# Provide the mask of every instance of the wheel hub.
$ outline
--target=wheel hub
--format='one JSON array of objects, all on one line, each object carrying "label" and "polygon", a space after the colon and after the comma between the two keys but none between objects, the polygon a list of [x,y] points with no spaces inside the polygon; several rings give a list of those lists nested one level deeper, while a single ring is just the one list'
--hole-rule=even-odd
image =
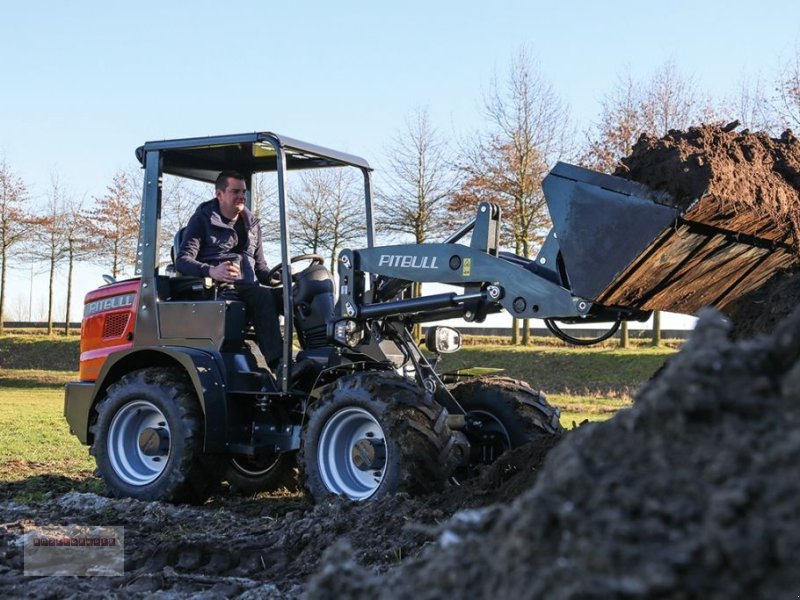
[{"label": "wheel hub", "polygon": [[385,469],[388,459],[388,450],[385,440],[385,434],[377,418],[367,410],[359,407],[352,406],[343,408],[332,415],[321,430],[317,451],[317,460],[321,478],[325,486],[331,493],[343,495],[355,500],[365,500],[377,492],[385,478]]},{"label": "wheel hub", "polygon": [[170,444],[169,432],[164,427],[148,427],[144,429],[139,437],[139,447],[143,454],[150,457],[157,456],[165,456],[168,452]]},{"label": "wheel hub", "polygon": [[162,410],[149,400],[140,399],[129,402],[120,408],[111,421],[106,444],[110,464],[115,474],[127,485],[142,486],[151,484],[163,473],[170,458],[170,431],[166,416]]},{"label": "wheel hub", "polygon": [[376,439],[362,438],[353,445],[351,457],[354,465],[361,471],[373,471],[383,469],[386,459],[386,448],[384,440],[380,439]]}]

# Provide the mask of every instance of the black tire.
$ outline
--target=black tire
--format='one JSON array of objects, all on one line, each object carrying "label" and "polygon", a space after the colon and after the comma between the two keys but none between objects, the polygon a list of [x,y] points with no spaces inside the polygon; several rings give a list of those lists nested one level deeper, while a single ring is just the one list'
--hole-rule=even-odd
[{"label": "black tire", "polygon": [[226,462],[222,479],[228,481],[232,492],[245,495],[251,495],[263,492],[273,492],[284,488],[291,492],[297,491],[299,487],[297,468],[297,452],[287,452],[264,457],[256,457],[238,456],[230,457]]},{"label": "black tire", "polygon": [[467,420],[480,425],[466,428],[466,436],[470,443],[470,467],[492,463],[499,455],[508,450],[517,448],[533,441],[542,436],[560,435],[564,430],[559,421],[560,411],[548,404],[543,393],[533,389],[525,382],[503,377],[489,377],[471,380],[457,385],[450,392],[467,412]]},{"label": "black tire", "polygon": [[202,503],[211,493],[219,479],[208,477],[209,470],[213,467],[212,460],[202,455],[204,427],[203,415],[195,394],[186,376],[178,370],[166,368],[148,368],[130,373],[111,386],[96,407],[97,420],[90,430],[94,438],[90,451],[95,457],[99,472],[114,497],[130,497],[147,501]]},{"label": "black tire", "polygon": [[375,500],[401,491],[416,494],[441,489],[447,479],[466,458],[467,448],[462,435],[447,428],[447,411],[407,379],[393,373],[369,372],[342,377],[321,397],[317,406],[311,410],[303,435],[299,458],[304,485],[314,500],[319,501],[332,495],[342,495],[355,500]]}]

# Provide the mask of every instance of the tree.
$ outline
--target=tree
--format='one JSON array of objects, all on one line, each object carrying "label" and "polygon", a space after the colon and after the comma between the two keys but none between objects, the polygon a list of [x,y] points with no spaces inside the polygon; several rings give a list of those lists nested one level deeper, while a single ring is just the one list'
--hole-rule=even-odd
[{"label": "tree", "polygon": [[120,275],[125,265],[135,263],[141,198],[132,191],[129,175],[120,170],[113,178],[112,184],[108,186],[106,194],[100,198],[96,198],[96,205],[89,212],[85,223],[93,253],[92,260],[97,264],[110,266],[112,276],[116,278]]},{"label": "tree", "polygon": [[754,79],[744,78],[741,83],[738,96],[733,102],[732,119],[739,120],[742,126],[747,129],[775,133],[780,126],[780,119],[764,88],[764,84],[759,76]]},{"label": "tree", "polygon": [[618,79],[611,92],[602,99],[599,122],[587,133],[587,145],[581,157],[581,163],[596,170],[612,172],[621,166],[620,159],[630,154],[633,146],[642,134],[664,136],[671,129],[687,128],[695,121],[707,121],[718,117],[710,102],[701,102],[691,79],[681,75],[672,61],[668,61],[655,71],[648,82],[636,82],[629,72]]},{"label": "tree", "polygon": [[328,191],[329,207],[325,220],[328,235],[322,242],[329,255],[331,272],[335,272],[338,255],[345,245],[358,239],[365,237],[366,230],[365,217],[365,208],[360,194],[356,192],[357,183],[361,182],[360,178],[354,177],[355,171],[351,169],[338,169],[326,172],[329,174],[327,187]]},{"label": "tree", "polygon": [[442,233],[447,221],[447,201],[455,191],[455,175],[451,167],[450,149],[436,128],[431,124],[427,110],[419,108],[405,120],[404,128],[396,132],[387,151],[388,156],[385,183],[376,195],[377,223],[379,229],[389,233],[410,236],[415,244],[424,243],[432,236]]},{"label": "tree", "polygon": [[165,176],[162,194],[162,201],[160,253],[162,260],[171,260],[170,254],[176,233],[186,225],[200,203],[208,199],[210,193],[206,186],[202,188],[196,183],[181,177]]},{"label": "tree", "polygon": [[[443,233],[447,223],[447,202],[454,192],[456,180],[452,165],[450,148],[439,132],[431,123],[427,109],[419,108],[405,120],[404,128],[396,132],[387,151],[388,155],[385,184],[376,194],[377,229],[392,234],[411,237],[414,243],[422,244],[432,237]],[[411,286],[411,297],[420,297],[422,292],[422,282],[414,282]],[[420,338],[421,328],[417,325],[414,331],[414,338]]]},{"label": "tree", "polygon": [[85,230],[88,219],[83,211],[83,202],[67,196],[64,215],[66,238],[65,257],[67,264],[67,277],[66,292],[64,336],[70,335],[70,320],[72,296],[72,287],[74,275],[74,266],[76,261],[86,258],[92,252],[91,235]]},{"label": "tree", "polygon": [[[687,128],[694,121],[706,121],[718,118],[710,103],[701,101],[690,78],[682,77],[674,63],[670,60],[656,70],[647,83],[636,83],[629,73],[619,80],[610,94],[602,101],[600,119],[593,132],[588,134],[588,143],[581,162],[594,169],[611,173],[621,166],[620,160],[631,152],[633,146],[642,134],[663,136],[673,129]],[[660,338],[660,314],[654,318],[653,342],[658,345]],[[628,323],[623,321],[620,344],[624,347],[628,344]]]},{"label": "tree", "polygon": [[[281,232],[278,208],[278,185],[276,173],[260,173],[254,175],[251,185],[251,210],[260,220],[263,241],[267,244],[275,244],[280,243]],[[265,253],[269,250],[265,246]]]},{"label": "tree", "polygon": [[612,173],[620,164],[620,159],[630,154],[633,146],[640,136],[647,130],[645,113],[650,111],[644,109],[644,96],[639,83],[638,85],[628,73],[617,80],[610,94],[606,95],[601,102],[600,120],[592,133],[587,134],[587,147],[579,162],[595,170]]},{"label": "tree", "polygon": [[[487,200],[499,204],[507,217],[504,234],[513,241],[516,254],[527,257],[542,243],[550,223],[541,184],[551,165],[568,152],[568,109],[523,48],[515,57],[504,81],[493,80],[491,93],[484,99],[484,110],[490,130],[463,145],[459,166],[465,181],[451,205],[452,210],[463,212],[468,208],[472,212],[477,202]],[[524,320],[522,344],[529,344],[529,323]],[[515,318],[512,322],[512,343],[519,343],[517,322]]]},{"label": "tree", "polygon": [[13,246],[28,239],[35,224],[28,216],[25,202],[28,198],[28,191],[22,179],[13,173],[4,158],[0,163],[0,327],[0,335],[4,329],[4,311],[6,296],[6,288],[9,252]]},{"label": "tree", "polygon": [[318,170],[301,174],[301,188],[299,192],[289,191],[288,200],[292,208],[289,217],[289,225],[291,232],[291,244],[297,253],[319,253],[323,246],[323,238],[326,234],[324,223],[325,216],[328,209],[328,187],[324,172]]},{"label": "tree", "polygon": [[359,208],[356,203],[358,196],[354,190],[355,182],[352,169],[328,169],[312,171],[301,176],[301,189],[300,193],[290,192],[290,225],[292,232],[292,245],[301,253],[328,253],[331,271],[335,271],[337,256],[344,244],[356,238],[364,229],[363,208]]},{"label": "tree", "polygon": [[[48,335],[53,334],[54,291],[55,275],[60,264],[66,256],[69,242],[68,221],[66,212],[67,194],[64,189],[57,174],[51,174],[50,191],[46,194],[46,202],[33,236],[34,242],[31,257],[47,265],[48,281],[47,330]],[[69,313],[65,319],[69,322]]]},{"label": "tree", "polygon": [[777,85],[777,99],[775,103],[775,107],[783,122],[784,127],[800,126],[800,45],[795,50],[794,56],[782,65]]}]

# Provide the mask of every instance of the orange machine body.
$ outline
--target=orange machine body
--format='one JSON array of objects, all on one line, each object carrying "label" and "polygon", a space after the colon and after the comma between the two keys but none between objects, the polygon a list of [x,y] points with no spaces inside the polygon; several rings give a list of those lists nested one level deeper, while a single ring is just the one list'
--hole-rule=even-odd
[{"label": "orange machine body", "polygon": [[105,361],[109,354],[132,347],[140,282],[138,278],[114,283],[89,292],[85,298],[81,332],[80,381],[96,381]]}]

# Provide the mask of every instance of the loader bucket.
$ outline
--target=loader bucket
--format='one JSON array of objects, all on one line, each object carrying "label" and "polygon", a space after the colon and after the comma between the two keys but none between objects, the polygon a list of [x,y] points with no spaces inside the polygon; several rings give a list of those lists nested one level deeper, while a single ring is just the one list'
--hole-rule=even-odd
[{"label": "loader bucket", "polygon": [[703,306],[722,308],[742,296],[760,287],[778,271],[796,263],[796,254],[788,242],[789,231],[777,231],[756,214],[721,214],[713,196],[702,195],[685,208],[677,207],[669,195],[627,180],[559,162],[542,183],[549,209],[564,271],[573,294],[603,306],[647,311],[658,310],[694,314]]}]

